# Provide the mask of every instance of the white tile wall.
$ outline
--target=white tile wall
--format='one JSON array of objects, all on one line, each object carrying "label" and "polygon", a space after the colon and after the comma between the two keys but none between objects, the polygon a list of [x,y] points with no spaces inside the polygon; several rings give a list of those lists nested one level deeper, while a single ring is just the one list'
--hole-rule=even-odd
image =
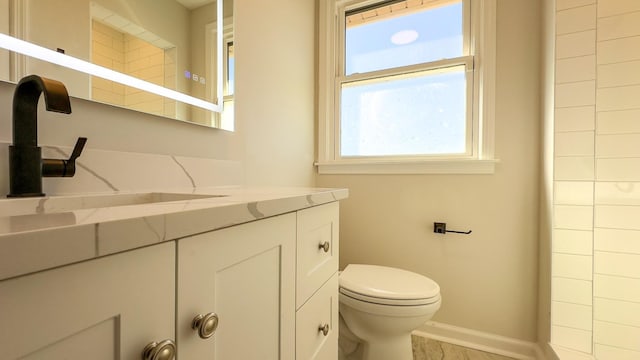
[{"label": "white tile wall", "polygon": [[595,152],[594,135],[594,131],[587,131],[583,132],[565,132],[556,134],[555,139],[555,150],[556,156],[592,156]]},{"label": "white tile wall", "polygon": [[640,181],[640,158],[612,158],[608,159],[596,159],[597,168],[596,179],[600,181],[620,181],[627,182]]},{"label": "white tile wall", "polygon": [[636,36],[635,37],[623,38],[599,42],[597,45],[597,64],[606,64],[630,61],[640,59],[640,37]]},{"label": "white tile wall", "polygon": [[596,138],[596,142],[597,156],[601,158],[614,157],[640,157],[640,133],[638,134],[627,134],[605,135],[598,135]]},{"label": "white tile wall", "polygon": [[[640,83],[640,61],[631,61],[627,62],[617,63],[598,65],[597,70],[597,77],[598,87],[601,88],[620,86],[632,85]],[[594,60],[594,66],[595,64],[595,58]]]},{"label": "white tile wall", "polygon": [[614,299],[625,301],[640,303],[640,279],[637,279],[597,274],[593,276],[594,296],[596,297]]},{"label": "white tile wall", "polygon": [[601,228],[613,228],[617,229],[640,230],[640,207],[636,206],[599,205],[595,205],[595,211],[594,222],[596,227]]},{"label": "white tile wall", "polygon": [[594,29],[596,28],[596,4],[584,6],[558,11],[556,15],[556,30],[557,34],[565,34]]},{"label": "white tile wall", "polygon": [[594,321],[594,342],[618,347],[635,351],[640,351],[640,332],[640,328],[617,324],[598,321]]},{"label": "white tile wall", "polygon": [[552,325],[551,332],[552,342],[559,345],[572,349],[588,353],[591,353],[592,341],[592,331],[583,330]]},{"label": "white tile wall", "polygon": [[595,54],[596,50],[596,30],[590,30],[581,32],[557,36],[556,41],[556,58],[561,59]]},{"label": "white tile wall", "polygon": [[597,134],[615,134],[636,133],[640,133],[640,109],[633,109],[629,110],[608,112],[598,112],[596,115],[596,124],[597,122],[596,130]]},{"label": "white tile wall", "polygon": [[593,227],[593,207],[591,206],[556,205],[554,213],[554,227],[557,229],[591,230]]},{"label": "white tile wall", "polygon": [[[632,86],[606,88],[599,88],[597,92],[596,111],[602,111],[625,110],[638,108],[638,99],[640,99],[640,85],[634,85]],[[577,93],[576,96],[586,97],[587,93]],[[583,101],[582,98],[577,98],[573,101]],[[575,91],[587,91],[580,88]],[[640,42],[638,42],[637,46],[640,46]]]},{"label": "white tile wall", "polygon": [[589,354],[593,353],[598,360],[640,360],[640,0],[557,0],[556,27],[556,72],[554,166],[554,225],[552,245],[552,343]]},{"label": "white tile wall", "polygon": [[592,330],[592,307],[583,305],[562,302],[552,301],[552,324],[554,325],[590,331]]},{"label": "white tile wall", "polygon": [[640,10],[640,2],[636,0],[597,0],[598,12],[598,17],[606,17],[626,13]]},{"label": "white tile wall", "polygon": [[596,251],[594,255],[594,273],[618,276],[630,277],[640,279],[640,255],[636,254],[629,254],[606,252]]},{"label": "white tile wall", "polygon": [[614,347],[600,344],[595,344],[595,348],[594,352],[597,359],[600,360],[635,360],[640,359],[640,352],[633,351]]},{"label": "white tile wall", "polygon": [[568,254],[554,253],[552,256],[552,265],[554,269],[554,276],[580,280],[592,280],[592,260],[591,256],[573,255]]},{"label": "white tile wall", "polygon": [[555,180],[576,181],[589,181],[594,179],[595,167],[595,163],[593,157],[558,157],[555,159],[554,170],[554,176]]},{"label": "white tile wall", "polygon": [[594,80],[596,79],[596,55],[586,55],[588,56],[583,56],[557,60],[556,66],[556,84],[581,81]]},{"label": "white tile wall", "polygon": [[584,305],[592,305],[593,301],[592,294],[593,289],[592,286],[592,281],[557,277],[552,277],[552,300],[556,301],[572,303]]},{"label": "white tile wall", "polygon": [[607,17],[602,17],[597,20],[597,25],[598,41],[603,41],[633,36],[640,34],[640,12],[629,12]]},{"label": "white tile wall", "polygon": [[579,106],[592,105],[595,103],[596,95],[596,81],[583,81],[579,82],[560,84],[556,85],[556,93],[555,95],[556,107],[574,107]]},{"label": "white tile wall", "polygon": [[578,7],[586,5],[595,4],[597,0],[557,0],[556,3],[556,10],[559,10],[558,11],[576,7]]},{"label": "white tile wall", "polygon": [[554,199],[554,204],[561,205],[593,205],[594,184],[590,181],[556,181],[554,185],[554,192],[556,195]]},{"label": "white tile wall", "polygon": [[593,232],[591,231],[572,230],[560,229],[553,229],[553,235],[554,241],[552,245],[552,252],[557,253],[583,255],[592,255],[593,251]]},{"label": "white tile wall", "polygon": [[598,320],[618,324],[634,326],[640,328],[640,303],[636,303],[625,301],[616,300],[601,298],[594,299],[593,314],[594,320]]},{"label": "white tile wall", "polygon": [[609,229],[597,228],[594,231],[594,250],[625,253],[640,254],[640,231],[633,230]]},{"label": "white tile wall", "polygon": [[597,182],[595,185],[595,203],[602,205],[640,205],[640,182],[625,182],[620,181],[616,182]]},{"label": "white tile wall", "polygon": [[[555,110],[555,131],[558,133],[572,131],[589,131],[595,129],[595,106],[585,106],[581,107],[559,108]],[[640,130],[640,122],[637,123]]]}]

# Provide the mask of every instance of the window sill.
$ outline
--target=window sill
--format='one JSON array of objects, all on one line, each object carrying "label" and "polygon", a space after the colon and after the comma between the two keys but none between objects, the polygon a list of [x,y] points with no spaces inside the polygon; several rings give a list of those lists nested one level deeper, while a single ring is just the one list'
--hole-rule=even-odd
[{"label": "window sill", "polygon": [[450,160],[398,160],[394,161],[388,160],[351,160],[331,161],[315,162],[319,174],[493,174],[495,171],[495,164],[500,161],[496,159],[452,159]]}]

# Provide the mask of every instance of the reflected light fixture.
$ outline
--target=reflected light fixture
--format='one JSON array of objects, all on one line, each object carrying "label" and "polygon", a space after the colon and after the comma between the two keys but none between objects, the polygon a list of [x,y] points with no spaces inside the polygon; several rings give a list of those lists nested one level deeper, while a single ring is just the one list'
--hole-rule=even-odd
[{"label": "reflected light fixture", "polygon": [[396,45],[406,45],[414,42],[418,39],[419,35],[418,31],[412,30],[404,30],[394,33],[391,37],[391,42]]},{"label": "reflected light fixture", "polygon": [[0,33],[0,47],[5,49],[41,60],[76,70],[91,75],[156,94],[211,111],[221,112],[222,106],[193,97],[137,78],[82,60],[12,37],[5,34]]}]

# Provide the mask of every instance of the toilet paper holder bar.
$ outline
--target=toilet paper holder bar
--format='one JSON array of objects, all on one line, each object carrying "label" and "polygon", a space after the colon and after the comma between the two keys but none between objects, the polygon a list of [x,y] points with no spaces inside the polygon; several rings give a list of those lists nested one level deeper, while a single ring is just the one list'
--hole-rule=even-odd
[{"label": "toilet paper holder bar", "polygon": [[472,230],[467,231],[463,231],[449,230],[446,227],[446,223],[440,222],[434,222],[434,233],[443,234],[450,233],[467,234],[471,234]]}]

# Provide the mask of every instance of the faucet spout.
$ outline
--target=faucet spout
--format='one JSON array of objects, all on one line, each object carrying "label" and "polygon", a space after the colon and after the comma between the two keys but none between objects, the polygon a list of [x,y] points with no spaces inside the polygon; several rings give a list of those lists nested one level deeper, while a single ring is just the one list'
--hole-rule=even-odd
[{"label": "faucet spout", "polygon": [[71,109],[69,96],[65,87],[61,82],[45,78],[35,75],[30,75],[20,80],[15,90],[13,100],[13,146],[30,146],[37,147],[37,106],[41,94],[44,94],[46,110],[49,111],[67,114],[71,113]]},{"label": "faucet spout", "polygon": [[15,89],[13,101],[13,145],[9,146],[10,191],[7,197],[32,197],[45,195],[42,191],[42,177],[72,177],[75,173],[75,159],[79,157],[87,138],[79,138],[72,155],[68,160],[56,159],[42,159],[41,149],[38,145],[37,128],[37,111],[40,94],[44,95],[47,110],[67,114],[71,113],[69,96],[65,87],[61,82],[32,75],[21,79]]}]

